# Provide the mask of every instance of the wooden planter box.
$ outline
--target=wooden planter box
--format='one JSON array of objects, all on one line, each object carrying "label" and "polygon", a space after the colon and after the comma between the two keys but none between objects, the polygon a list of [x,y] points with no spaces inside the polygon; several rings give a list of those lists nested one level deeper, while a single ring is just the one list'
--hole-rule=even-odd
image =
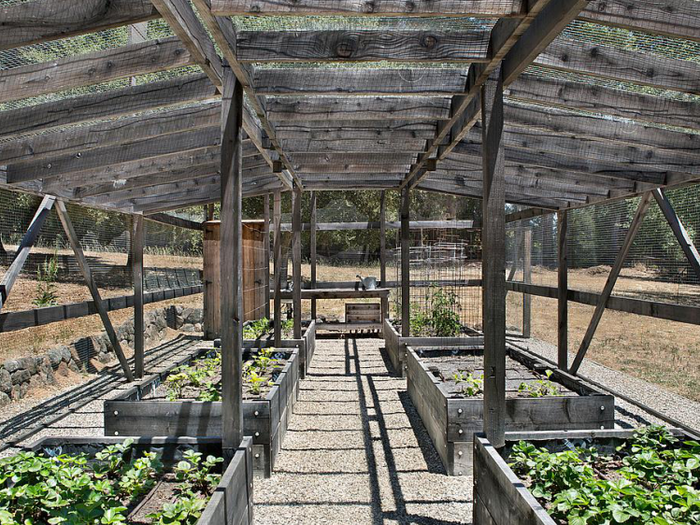
[{"label": "wooden planter box", "polygon": [[[606,453],[612,453],[624,441],[632,437],[634,430],[593,430],[587,431],[519,432],[506,434],[506,445],[502,452],[497,451],[481,433],[474,438],[474,504],[473,525],[557,525],[506,463],[508,456],[513,445],[522,440],[531,442],[539,448],[545,448],[553,452],[567,450],[571,443],[583,443],[587,446],[593,445]],[[682,435],[679,431],[674,433]]]},{"label": "wooden planter box", "polygon": [[408,346],[419,347],[433,347],[438,348],[447,346],[456,347],[474,345],[483,345],[483,337],[455,337],[451,338],[439,337],[404,337],[399,334],[393,324],[388,319],[384,319],[383,334],[385,345],[385,349],[395,371],[401,377],[407,377],[407,372],[406,363]]},{"label": "wooden planter box", "polygon": [[[106,436],[167,436],[218,437],[222,435],[222,402],[182,401],[169,401],[144,399],[161,384],[177,364],[164,373],[151,376],[112,400],[106,401],[104,407],[104,428]],[[255,472],[270,477],[287,430],[288,422],[298,395],[300,366],[298,349],[290,349],[291,356],[274,385],[263,400],[243,400],[244,434],[253,437],[253,463]]]},{"label": "wooden planter box", "polygon": [[[309,368],[315,352],[317,324],[313,319],[305,328],[301,339],[282,339],[278,348],[283,349],[299,348],[299,353],[300,365],[299,369],[301,379],[305,378]],[[244,340],[244,348],[249,349],[275,348],[273,336],[269,336],[255,340]]]},{"label": "wooden planter box", "polygon": [[[245,437],[222,476],[221,481],[196,525],[249,525],[253,523],[253,462],[252,441],[250,437]],[[195,450],[203,453],[223,457],[220,440],[208,438],[136,438],[132,448],[135,452],[140,453],[152,451],[159,454],[166,470],[170,468],[183,458],[183,453],[188,450]],[[85,453],[90,457],[107,446],[122,443],[124,437],[47,437],[33,444],[30,449],[37,453],[43,452],[49,454],[70,454]]]},{"label": "wooden planter box", "polygon": [[[412,347],[407,347],[407,374],[408,392],[440,456],[448,475],[468,475],[472,472],[473,435],[483,431],[483,399],[454,398],[446,391],[444,383],[432,374]],[[557,383],[578,394],[574,396],[553,396],[537,398],[507,398],[506,403],[506,430],[511,431],[565,430],[614,428],[614,398],[584,384],[576,378],[558,370],[553,370],[552,382]],[[552,367],[516,349],[508,347],[508,356],[533,370],[543,372]]]}]

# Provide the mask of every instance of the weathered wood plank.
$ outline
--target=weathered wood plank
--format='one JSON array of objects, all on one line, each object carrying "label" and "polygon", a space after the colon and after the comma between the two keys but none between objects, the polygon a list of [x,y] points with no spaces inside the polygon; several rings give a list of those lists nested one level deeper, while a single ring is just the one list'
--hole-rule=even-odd
[{"label": "weathered wood plank", "polygon": [[400,241],[401,287],[401,308],[402,336],[406,337],[410,336],[410,308],[410,293],[411,289],[410,284],[410,189],[406,187],[402,190],[401,197],[400,220],[401,224]]},{"label": "weathered wood plank", "polygon": [[379,30],[344,31],[317,31],[288,32],[282,31],[242,31],[237,34],[236,52],[240,62],[312,62],[373,61],[444,62],[481,62],[487,60],[489,32],[483,31],[458,32]]},{"label": "weathered wood plank", "polygon": [[131,260],[133,280],[134,298],[134,374],[136,378],[142,378],[144,374],[145,348],[144,317],[144,255],[143,251],[144,245],[144,219],[142,215],[134,215],[132,219],[131,254]]},{"label": "weathered wood plank", "polygon": [[7,102],[119,79],[133,76],[162,71],[192,64],[192,57],[176,36],[137,44],[132,44],[112,49],[72,56],[49,62],[17,67],[0,72],[0,102]]},{"label": "weathered wood plank", "polygon": [[566,211],[562,211],[557,214],[558,263],[558,332],[558,365],[561,370],[567,370],[568,368],[568,267],[567,233],[568,227],[568,215]]},{"label": "weathered wood plank", "polygon": [[308,0],[301,4],[291,1],[280,2],[269,0],[212,0],[212,12],[218,16],[238,14],[261,15],[343,15],[356,14],[380,16],[414,16],[435,15],[439,16],[454,15],[485,17],[521,16],[524,3],[520,0],[468,0],[464,1],[444,0],[432,1],[420,0],[416,1],[394,0],[375,4],[354,0],[334,0],[330,2],[321,0]]},{"label": "weathered wood plank", "polygon": [[0,138],[45,130],[56,127],[61,127],[80,122],[112,118],[133,114],[155,108],[162,108],[190,102],[198,102],[214,98],[219,93],[204,74],[188,76],[100,93],[64,99],[3,112],[3,117],[0,121]]},{"label": "weathered wood plank", "polygon": [[334,141],[341,140],[392,139],[396,140],[409,139],[427,139],[435,135],[436,123],[426,122],[404,121],[383,123],[376,122],[346,121],[336,125],[326,122],[313,121],[309,122],[279,123],[276,127],[280,139],[330,140]]},{"label": "weathered wood plank", "polygon": [[686,257],[688,263],[700,280],[700,255],[690,235],[677,215],[672,205],[664,193],[662,189],[654,189],[652,194],[673,232]]},{"label": "weathered wood plank", "polygon": [[425,147],[425,139],[414,139],[406,137],[402,139],[390,137],[383,139],[350,140],[325,141],[302,139],[280,139],[280,146],[291,155],[295,153],[339,153],[343,152],[352,153],[364,152],[369,153],[377,153],[389,151],[399,153],[413,153],[422,149]]},{"label": "weathered wood plank", "polygon": [[301,285],[302,281],[301,268],[301,225],[302,193],[301,189],[295,185],[292,195],[292,256],[293,278],[292,306],[293,310],[293,336],[296,340],[301,338],[302,314],[302,294]]},{"label": "weathered wood plank", "polygon": [[83,0],[79,3],[72,0],[36,0],[38,1],[16,3],[0,7],[0,51],[46,41],[73,36],[146,21],[160,17],[149,0]]}]

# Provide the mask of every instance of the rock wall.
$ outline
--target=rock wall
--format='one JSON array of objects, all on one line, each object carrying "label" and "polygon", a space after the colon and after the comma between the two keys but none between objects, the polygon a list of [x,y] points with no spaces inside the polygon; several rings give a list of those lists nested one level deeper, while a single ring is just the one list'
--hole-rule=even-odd
[{"label": "rock wall", "polygon": [[[81,338],[68,345],[58,346],[41,355],[7,360],[0,364],[0,406],[25,397],[36,387],[56,384],[56,377],[68,375],[69,371],[79,373],[99,371],[117,359],[105,331],[98,335]],[[147,312],[144,317],[145,346],[155,345],[164,339],[168,328],[188,333],[202,332],[203,313],[202,309],[187,308],[182,306],[172,306]],[[134,343],[134,329],[132,320],[116,328],[116,332],[122,346],[132,348]]]}]

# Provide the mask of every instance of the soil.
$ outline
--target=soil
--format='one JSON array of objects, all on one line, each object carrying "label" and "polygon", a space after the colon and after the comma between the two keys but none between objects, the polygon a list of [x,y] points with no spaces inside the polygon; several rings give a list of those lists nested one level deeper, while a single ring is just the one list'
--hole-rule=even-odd
[{"label": "soil", "polygon": [[[422,360],[428,369],[436,377],[443,381],[444,391],[453,398],[481,399],[484,395],[467,396],[462,393],[463,384],[458,384],[455,380],[455,374],[462,372],[466,374],[471,373],[475,378],[482,379],[484,374],[483,363],[483,355],[462,353],[462,355],[432,357],[421,356]],[[527,392],[519,392],[519,387],[523,382],[535,389],[538,385],[537,381],[547,381],[547,376],[530,369],[515,359],[506,357],[506,394],[508,398],[530,397]],[[553,385],[557,388],[557,396],[574,396],[578,394],[551,380]]]},{"label": "soil", "polygon": [[[265,380],[260,389],[259,393],[255,393],[251,392],[251,384],[244,380],[243,385],[243,400],[257,400],[264,399],[272,388],[271,383],[275,383],[286,364],[291,354],[284,352],[279,352],[273,355],[276,359],[276,363],[272,366],[263,374],[258,375]],[[200,394],[205,391],[205,388],[188,385],[183,388],[178,400],[188,401],[197,400]],[[167,399],[168,388],[167,383],[163,382],[146,398],[154,400],[163,400]],[[220,372],[213,376],[208,380],[215,384],[219,393],[221,390],[221,375]],[[248,364],[252,364],[253,360],[249,359],[244,362],[244,367]],[[197,361],[191,364],[198,368]]]}]

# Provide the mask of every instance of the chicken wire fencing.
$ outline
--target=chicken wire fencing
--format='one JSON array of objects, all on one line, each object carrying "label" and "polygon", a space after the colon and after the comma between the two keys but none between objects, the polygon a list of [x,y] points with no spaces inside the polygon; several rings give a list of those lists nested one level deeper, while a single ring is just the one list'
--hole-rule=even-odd
[{"label": "chicken wire fencing", "polygon": [[[2,307],[3,314],[86,302],[92,299],[55,209],[52,209],[46,218],[39,235],[17,280]],[[67,209],[102,299],[133,296],[133,278],[130,259],[132,221],[130,216],[67,204]],[[190,289],[202,285],[202,233],[146,220],[144,224],[144,292]],[[0,361],[3,355],[37,352],[57,344],[67,343],[76,338],[102,331],[102,325],[97,314],[21,329],[3,325],[0,335]],[[0,264],[4,275],[13,261],[18,247],[41,201],[39,197],[0,190]],[[113,324],[118,325],[133,317],[133,309],[127,308],[110,312]],[[197,294],[179,298],[173,302],[201,307],[201,295]],[[163,302],[147,305],[147,309],[166,306]]]}]

